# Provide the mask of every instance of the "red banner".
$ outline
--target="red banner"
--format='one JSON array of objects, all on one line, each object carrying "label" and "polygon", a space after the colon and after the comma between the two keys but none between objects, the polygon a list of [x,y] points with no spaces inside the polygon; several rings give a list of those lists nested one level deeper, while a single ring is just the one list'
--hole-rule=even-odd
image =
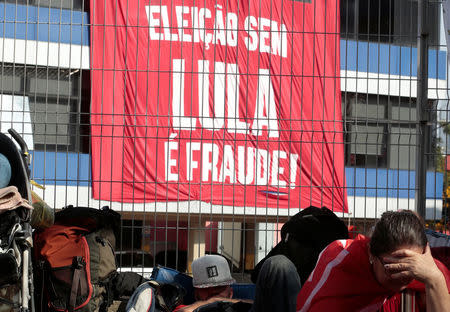
[{"label": "red banner", "polygon": [[199,200],[220,205],[256,207],[304,208],[310,205],[326,206],[337,211],[346,211],[346,203],[339,67],[339,2],[320,0],[302,1],[280,0],[248,1],[140,0],[91,0],[91,45],[92,113],[91,117],[93,194],[95,198],[123,202],[142,202]]}]

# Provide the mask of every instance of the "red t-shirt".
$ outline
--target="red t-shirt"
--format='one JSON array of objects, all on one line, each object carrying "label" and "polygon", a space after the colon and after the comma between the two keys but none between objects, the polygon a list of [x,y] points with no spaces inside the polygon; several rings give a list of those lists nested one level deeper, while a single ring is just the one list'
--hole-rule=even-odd
[{"label": "red t-shirt", "polygon": [[[356,311],[363,310],[368,312],[380,310],[384,304],[395,304],[396,294],[382,287],[376,280],[373,274],[371,265],[369,262],[368,247],[369,239],[359,234],[354,240],[341,240],[331,243],[320,255],[316,266],[307,281],[303,286],[297,298],[297,312],[309,311],[313,312],[318,311],[327,311],[332,306],[334,311],[339,312]],[[450,273],[446,267],[439,261],[435,260],[439,268],[443,273],[446,279],[448,289],[450,289]],[[425,291],[424,284],[414,281],[407,287],[417,291]]]}]

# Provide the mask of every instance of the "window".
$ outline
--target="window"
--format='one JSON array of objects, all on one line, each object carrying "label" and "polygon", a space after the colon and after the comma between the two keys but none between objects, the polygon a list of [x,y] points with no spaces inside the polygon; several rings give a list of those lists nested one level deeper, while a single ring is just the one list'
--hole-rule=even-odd
[{"label": "window", "polygon": [[50,150],[89,153],[89,115],[90,85],[89,72],[76,69],[64,69],[3,63],[0,72],[0,101],[1,121],[8,124],[3,125],[7,128],[11,127],[13,122],[18,123],[23,123],[23,129],[22,133],[26,132],[27,142],[31,150]]},{"label": "window", "polygon": [[[399,97],[363,94],[343,93],[343,114],[346,127],[346,166],[373,168],[384,168],[406,170],[415,170],[417,136],[416,121],[416,99]],[[431,153],[436,145],[436,134],[429,129],[428,134],[429,138],[426,143],[427,153]],[[431,156],[428,160],[428,167],[433,168],[433,160]]]},{"label": "window", "polygon": [[349,136],[350,138],[348,152],[349,150],[349,156],[347,161],[347,165],[359,167],[375,168],[380,167],[386,167],[386,136],[385,125],[357,123],[349,127],[350,131]]},{"label": "window", "polygon": [[[343,38],[395,44],[400,45],[410,45],[415,46],[417,43],[417,32],[418,28],[417,19],[418,9],[417,0],[341,0],[341,34]],[[427,24],[430,35],[429,42],[431,46],[439,44],[439,22],[431,22]],[[437,0],[436,2],[429,2],[427,21],[440,21],[440,4]]]},{"label": "window", "polygon": [[373,168],[386,166],[386,124],[385,126],[387,107],[387,98],[374,95],[348,93],[344,93],[343,99],[344,117],[346,124],[346,162],[348,166],[365,167]]},{"label": "window", "polygon": [[416,165],[416,149],[417,131],[415,126],[395,126],[397,127],[392,127],[390,137],[389,161],[391,168],[401,169],[408,170],[414,170]]},{"label": "window", "polygon": [[72,10],[81,11],[87,11],[88,7],[87,6],[89,1],[85,0],[2,0],[0,2],[4,2],[9,3],[20,5],[29,5],[43,7],[48,7],[52,8]]},{"label": "window", "polygon": [[393,101],[392,106],[392,120],[401,121],[410,121],[414,122],[417,120],[416,113],[416,106],[415,99],[403,98],[399,98],[401,99],[397,101]]},{"label": "window", "polygon": [[372,155],[381,156],[383,153],[384,138],[385,136],[384,129],[384,125],[368,124],[357,124],[351,127],[351,146],[350,150],[351,154],[368,155]]}]

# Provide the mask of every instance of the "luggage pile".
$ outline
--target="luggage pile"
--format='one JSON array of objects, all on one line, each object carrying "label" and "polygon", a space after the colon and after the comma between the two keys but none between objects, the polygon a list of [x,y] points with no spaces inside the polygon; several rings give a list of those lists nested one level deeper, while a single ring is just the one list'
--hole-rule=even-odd
[{"label": "luggage pile", "polygon": [[29,162],[27,146],[20,136],[14,130],[10,129],[10,134],[19,144],[21,151],[7,135],[0,133],[0,231],[0,311],[34,311],[33,286],[31,263],[32,232],[30,221],[33,208],[30,204],[31,200],[31,191],[29,179]]}]

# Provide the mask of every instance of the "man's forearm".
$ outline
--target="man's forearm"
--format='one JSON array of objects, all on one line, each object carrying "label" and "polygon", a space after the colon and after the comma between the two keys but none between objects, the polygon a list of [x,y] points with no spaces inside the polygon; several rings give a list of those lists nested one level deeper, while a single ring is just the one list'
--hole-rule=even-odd
[{"label": "man's forearm", "polygon": [[179,312],[191,312],[198,308],[199,307],[205,305],[209,303],[209,301],[198,301],[192,304],[182,308],[177,311]]},{"label": "man's forearm", "polygon": [[[214,302],[221,301],[233,302],[234,303],[241,301],[241,300],[227,298],[221,297],[213,297],[209,299],[204,301],[198,301],[188,306],[182,308],[177,311],[178,312],[191,312],[200,307]],[[250,303],[252,302],[250,301],[249,301]]]},{"label": "man's forearm", "polygon": [[442,273],[433,278],[430,282],[426,283],[426,304],[428,312],[446,312],[450,311],[450,296],[449,291],[447,287],[445,279]]}]

